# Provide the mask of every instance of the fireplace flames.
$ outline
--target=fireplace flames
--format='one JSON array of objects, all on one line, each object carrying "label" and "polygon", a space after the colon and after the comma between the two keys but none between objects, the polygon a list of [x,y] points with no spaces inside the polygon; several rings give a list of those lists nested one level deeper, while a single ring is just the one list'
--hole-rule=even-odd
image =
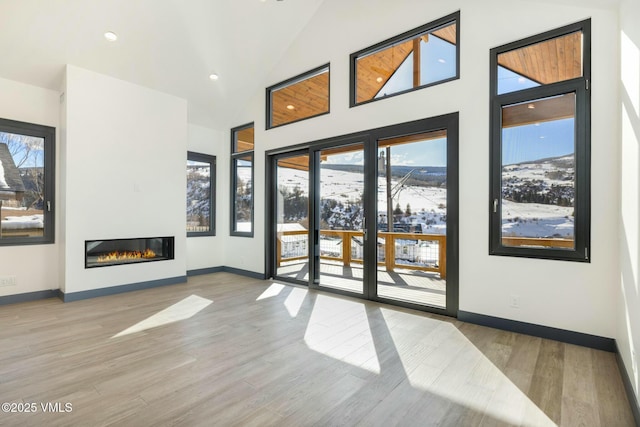
[{"label": "fireplace flames", "polygon": [[101,255],[97,258],[97,262],[109,262],[122,260],[145,259],[150,259],[156,257],[156,253],[151,249],[147,249],[143,251],[117,251],[111,252],[107,254]]}]

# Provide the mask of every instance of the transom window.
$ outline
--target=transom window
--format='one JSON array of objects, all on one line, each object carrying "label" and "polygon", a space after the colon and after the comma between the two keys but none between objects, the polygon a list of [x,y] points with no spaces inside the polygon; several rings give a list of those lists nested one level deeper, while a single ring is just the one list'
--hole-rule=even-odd
[{"label": "transom window", "polygon": [[329,109],[329,64],[327,64],[270,87],[266,89],[268,102],[267,115],[267,129],[328,113]]},{"label": "transom window", "polygon": [[350,102],[352,106],[448,81],[459,77],[459,12],[458,12],[362,50],[351,55],[351,91]]},{"label": "transom window", "polygon": [[492,99],[491,114],[492,139],[491,144],[491,199],[490,253],[496,255],[508,255],[580,261],[589,261],[590,201],[590,113],[589,90],[590,64],[590,21],[584,21],[491,50]]}]

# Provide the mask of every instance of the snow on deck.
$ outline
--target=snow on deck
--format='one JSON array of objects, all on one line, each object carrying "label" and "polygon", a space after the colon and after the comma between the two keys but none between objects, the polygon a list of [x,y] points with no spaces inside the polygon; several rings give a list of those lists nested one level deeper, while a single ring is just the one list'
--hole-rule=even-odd
[{"label": "snow on deck", "polygon": [[25,216],[9,216],[1,221],[1,228],[5,230],[18,230],[25,229],[44,228],[43,218],[43,214],[35,214],[37,215]]}]

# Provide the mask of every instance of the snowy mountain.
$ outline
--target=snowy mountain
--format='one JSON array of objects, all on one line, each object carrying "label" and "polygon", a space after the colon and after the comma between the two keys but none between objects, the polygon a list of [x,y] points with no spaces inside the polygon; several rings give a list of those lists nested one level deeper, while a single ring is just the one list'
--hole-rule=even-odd
[{"label": "snowy mountain", "polygon": [[573,207],[575,195],[575,168],[573,155],[569,155],[503,166],[502,174],[502,224],[503,236],[526,237],[543,237],[572,238],[574,234],[574,228]]},{"label": "snowy mountain", "polygon": [[[575,196],[574,178],[575,170],[573,154],[504,166],[502,174],[502,227],[504,236],[531,237],[553,237],[572,238],[574,233],[573,205]],[[426,167],[404,168],[419,171],[399,189],[393,199],[393,207],[399,206],[404,212],[394,216],[394,222],[408,225],[427,234],[444,234],[446,230],[446,217],[447,193],[444,168]],[[364,178],[361,165],[323,165],[321,172],[321,215],[327,226],[336,228],[357,229],[362,225],[362,200],[364,189]],[[278,185],[290,192],[296,191],[308,198],[308,172],[291,169],[281,168],[279,172]],[[378,223],[386,223],[386,177],[378,177]],[[396,188],[400,180],[408,171],[393,170],[391,188]],[[422,181],[418,175],[440,176],[436,182]],[[410,204],[411,214],[405,214],[406,206]]]},{"label": "snowy mountain", "polygon": [[[362,224],[362,200],[364,189],[363,173],[357,171],[357,165],[331,165],[331,168],[321,168],[321,216],[327,226],[339,229],[359,229]],[[432,234],[444,234],[446,222],[446,190],[441,183],[437,186],[413,185],[406,184],[399,190],[393,200],[394,204],[399,204],[403,211],[394,221],[409,225],[413,224],[420,232]],[[279,168],[278,184],[282,193],[290,194],[298,190],[308,198],[308,172],[291,169]],[[386,224],[386,177],[379,177],[378,198],[378,221]],[[443,175],[442,168],[427,168],[416,168],[427,171],[423,174]],[[392,187],[396,186],[399,180],[404,174],[397,173],[392,179]],[[413,215],[405,216],[403,212],[409,203]]]}]

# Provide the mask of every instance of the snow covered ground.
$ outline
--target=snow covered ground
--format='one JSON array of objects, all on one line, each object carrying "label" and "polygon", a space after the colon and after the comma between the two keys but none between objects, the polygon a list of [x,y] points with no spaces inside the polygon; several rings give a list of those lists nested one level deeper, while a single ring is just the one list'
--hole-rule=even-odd
[{"label": "snow covered ground", "polygon": [[502,224],[503,236],[522,237],[553,237],[572,238],[574,233],[574,223],[572,215],[574,208],[532,203],[517,203],[509,201],[503,199],[503,215]]},{"label": "snow covered ground", "polygon": [[8,216],[1,221],[1,228],[5,230],[31,229],[36,228],[43,228],[43,215],[39,214],[40,215],[20,216]]},{"label": "snow covered ground", "polygon": [[[321,189],[322,199],[333,199],[345,204],[356,201],[361,198],[364,190],[363,174],[329,169],[322,170]],[[394,199],[394,203],[399,203],[403,210],[410,204],[412,211],[429,211],[433,209],[437,209],[439,205],[446,205],[446,189],[430,187],[405,186]],[[279,172],[278,186],[286,186],[290,190],[299,187],[306,196],[308,192],[308,172],[281,168]],[[386,181],[385,177],[379,177],[378,202],[379,207],[386,207]],[[392,187],[398,183],[395,177],[392,181]],[[381,209],[382,214],[387,211],[385,209]]]},{"label": "snow covered ground", "polygon": [[[575,178],[574,161],[574,155],[567,155],[558,157],[503,166],[502,175],[503,184],[502,215],[502,224],[503,236],[524,237],[544,237],[573,238],[574,233],[573,202],[575,195],[574,183]],[[545,203],[535,203],[541,201]]]},{"label": "snow covered ground", "polygon": [[[503,235],[523,237],[555,237],[572,238],[574,230],[573,207],[538,203],[518,203],[502,199]],[[394,208],[397,203],[404,211],[409,203],[413,215],[402,218],[402,222],[421,225],[423,234],[446,234],[446,198],[447,192],[445,188],[408,185],[400,190],[394,199]],[[573,174],[573,169],[569,163],[572,157],[566,156],[542,162],[507,166],[505,172],[521,181],[534,179],[542,181],[545,186],[568,186],[567,176]],[[364,186],[363,174],[332,169],[322,169],[321,192],[323,199],[333,199],[344,204],[353,203],[362,197]],[[304,194],[308,194],[308,172],[280,168],[278,184],[293,189],[298,186]],[[386,178],[380,177],[378,183],[378,217],[386,217]],[[395,177],[392,181],[392,188],[398,183]],[[558,163],[563,163],[563,167],[557,167]]]}]

